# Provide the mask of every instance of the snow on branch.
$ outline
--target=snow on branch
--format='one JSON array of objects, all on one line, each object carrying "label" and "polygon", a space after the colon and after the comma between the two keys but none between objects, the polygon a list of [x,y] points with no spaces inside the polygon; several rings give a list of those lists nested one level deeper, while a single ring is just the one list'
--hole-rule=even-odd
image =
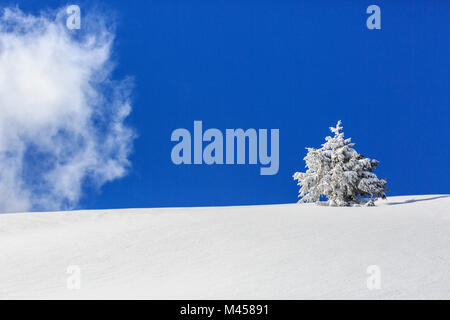
[{"label": "snow on branch", "polygon": [[314,202],[320,204],[320,196],[325,196],[328,200],[325,204],[332,206],[346,206],[363,205],[374,206],[374,201],[380,198],[386,199],[385,191],[388,191],[385,179],[378,179],[376,175],[371,171],[380,163],[376,160],[365,158],[353,149],[354,143],[351,143],[351,138],[345,139],[342,125],[342,121],[338,121],[336,127],[330,127],[331,132],[335,135],[332,137],[329,136],[325,138],[326,142],[319,149],[311,148],[307,148],[308,152],[304,159],[306,163],[307,172],[295,172],[293,178],[297,181],[300,188],[299,192],[300,202]]}]

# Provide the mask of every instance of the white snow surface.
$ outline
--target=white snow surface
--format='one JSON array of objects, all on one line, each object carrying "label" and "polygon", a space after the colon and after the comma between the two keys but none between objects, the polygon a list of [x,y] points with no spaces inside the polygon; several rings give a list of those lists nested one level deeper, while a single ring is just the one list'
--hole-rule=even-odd
[{"label": "white snow surface", "polygon": [[[387,201],[378,200],[375,207],[324,207],[308,204],[223,207],[141,209],[0,214],[0,299],[7,299],[303,299],[450,299],[450,195],[422,195],[415,196],[389,197]],[[79,266],[81,273],[81,289],[73,290],[67,289],[67,268],[73,265]],[[367,286],[367,268],[372,265],[379,266],[381,273],[381,289],[369,290]]]}]

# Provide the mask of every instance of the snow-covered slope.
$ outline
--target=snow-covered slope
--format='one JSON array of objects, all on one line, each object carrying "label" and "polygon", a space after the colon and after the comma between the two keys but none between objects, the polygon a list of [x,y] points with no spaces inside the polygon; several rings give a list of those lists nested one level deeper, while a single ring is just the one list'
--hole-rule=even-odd
[{"label": "snow-covered slope", "polygon": [[[201,299],[212,298],[239,299],[266,298],[270,299],[337,298],[386,298],[390,299],[411,298],[450,298],[450,195],[425,195],[420,196],[391,197],[386,201],[378,201],[376,207],[353,208],[334,208],[303,204],[238,207],[143,209],[6,214],[0,215],[0,298],[172,298]],[[68,266],[78,266],[81,271],[81,290],[68,290],[66,284]],[[381,272],[381,290],[367,289],[367,267],[377,265]]]}]

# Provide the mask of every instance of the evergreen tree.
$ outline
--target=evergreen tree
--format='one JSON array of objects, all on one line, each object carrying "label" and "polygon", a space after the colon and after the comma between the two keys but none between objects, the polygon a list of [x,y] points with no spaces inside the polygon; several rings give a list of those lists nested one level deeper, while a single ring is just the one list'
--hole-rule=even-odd
[{"label": "evergreen tree", "polygon": [[293,177],[301,187],[299,192],[300,202],[319,202],[321,196],[325,196],[328,200],[327,204],[333,206],[347,206],[364,204],[371,206],[378,197],[386,198],[385,193],[388,189],[386,187],[386,180],[380,179],[372,172],[379,162],[365,157],[357,153],[350,138],[344,140],[344,134],[342,131],[341,121],[338,121],[337,126],[329,129],[334,133],[333,137],[325,137],[326,141],[320,149],[311,148],[307,148],[308,152],[304,159],[308,168],[306,172],[296,172]]}]

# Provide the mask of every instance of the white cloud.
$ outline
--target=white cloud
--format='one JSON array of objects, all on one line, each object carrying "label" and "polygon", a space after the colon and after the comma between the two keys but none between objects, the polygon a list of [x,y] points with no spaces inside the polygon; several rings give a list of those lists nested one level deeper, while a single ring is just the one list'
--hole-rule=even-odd
[{"label": "white cloud", "polygon": [[[53,14],[27,15],[18,9],[4,9],[0,19],[0,212],[67,209],[76,205],[82,194],[83,185],[87,180],[99,187],[107,182],[124,176],[130,164],[128,159],[134,132],[123,124],[131,109],[129,102],[130,80],[114,81],[111,77],[112,64],[111,59],[113,32],[109,31],[97,16],[87,30],[71,31],[66,28],[63,11]],[[82,27],[89,23],[85,18]]]}]

